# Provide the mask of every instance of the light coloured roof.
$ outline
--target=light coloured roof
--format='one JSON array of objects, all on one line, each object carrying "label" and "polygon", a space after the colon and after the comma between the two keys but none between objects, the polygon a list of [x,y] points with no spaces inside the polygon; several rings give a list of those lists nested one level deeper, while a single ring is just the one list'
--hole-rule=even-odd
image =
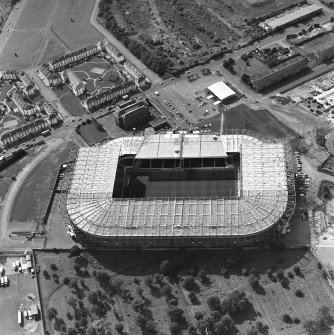
[{"label": "light coloured roof", "polygon": [[[223,153],[230,152],[239,152],[241,158],[240,169],[241,177],[239,181],[239,197],[223,198],[154,198],[116,199],[112,197],[118,161],[118,157],[127,154],[139,154],[145,144],[148,151],[158,153],[157,142],[158,137],[154,135],[147,137],[133,137],[116,139],[98,147],[86,148],[80,148],[73,173],[71,186],[67,195],[67,210],[71,223],[87,233],[104,237],[170,236],[244,236],[262,231],[269,228],[277,222],[285,212],[288,201],[287,166],[284,143],[276,141],[264,141],[247,134],[233,135],[219,135],[219,143],[224,148]],[[201,143],[211,142],[212,135],[203,134],[199,137]],[[175,138],[179,141],[180,137],[169,136],[169,140]],[[189,150],[189,156],[193,152]]]},{"label": "light coloured roof", "polygon": [[228,98],[233,97],[236,93],[227,85],[222,81],[219,81],[209,86],[208,89],[211,92],[220,100],[224,100]]},{"label": "light coloured roof", "polygon": [[280,17],[276,17],[271,19],[266,20],[264,23],[274,30],[291,22],[293,22],[299,19],[309,15],[322,9],[318,6],[314,4],[311,5],[306,7],[299,8]]},{"label": "light coloured roof", "polygon": [[137,159],[154,159],[161,158],[159,159],[178,158],[203,158],[208,157],[212,158],[217,157],[226,157],[226,153],[224,145],[221,142],[222,140],[220,135],[205,135],[198,133],[180,133],[174,134],[171,132],[164,134],[157,134],[146,137],[136,156]]}]

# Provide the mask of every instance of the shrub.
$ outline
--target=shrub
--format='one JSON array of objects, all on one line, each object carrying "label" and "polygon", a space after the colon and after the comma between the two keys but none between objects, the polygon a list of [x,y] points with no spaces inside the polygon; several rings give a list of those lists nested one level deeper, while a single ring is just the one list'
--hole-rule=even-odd
[{"label": "shrub", "polygon": [[280,280],[283,279],[284,275],[284,270],[282,269],[278,269],[280,270],[277,270],[276,274],[278,279]]},{"label": "shrub", "polygon": [[184,313],[182,309],[174,306],[170,306],[167,310],[167,314],[172,322],[181,323],[184,321],[184,317],[183,315]]},{"label": "shrub", "polygon": [[288,276],[288,277],[292,279],[293,277],[294,279],[294,276],[292,272],[290,271],[289,270],[287,274]]},{"label": "shrub", "polygon": [[47,317],[50,321],[57,316],[58,312],[54,307],[50,307],[47,311]]},{"label": "shrub", "polygon": [[146,324],[147,324],[148,320],[144,315],[140,314],[138,316],[137,314],[136,320],[136,324],[141,328],[145,328]]},{"label": "shrub", "polygon": [[249,276],[249,280],[250,286],[253,288],[251,289],[255,289],[259,287],[259,280],[256,275],[252,274]]},{"label": "shrub", "polygon": [[166,297],[170,297],[172,294],[172,287],[168,284],[166,284],[162,286],[161,290],[161,294]]},{"label": "shrub", "polygon": [[304,295],[302,291],[303,290],[297,289],[295,291],[295,295],[299,297],[303,297]]},{"label": "shrub", "polygon": [[293,269],[295,274],[298,275],[302,274],[301,273],[301,270],[299,266],[297,265],[295,265]]},{"label": "shrub", "polygon": [[245,267],[242,271],[242,275],[246,277],[247,275],[248,277],[248,273],[249,274],[247,269]]},{"label": "shrub", "polygon": [[198,302],[197,296],[196,296],[194,292],[189,292],[188,297],[191,303],[193,304],[197,304]]},{"label": "shrub", "polygon": [[49,280],[51,278],[47,270],[43,270],[43,275],[46,280]]},{"label": "shrub", "polygon": [[144,284],[149,287],[152,287],[153,281],[152,276],[149,275],[145,277],[144,280]]},{"label": "shrub", "polygon": [[206,271],[202,269],[202,271],[201,269],[198,273],[198,278],[199,278],[201,282],[203,282],[207,281],[208,278],[207,273]]},{"label": "shrub", "polygon": [[150,320],[146,323],[146,327],[145,327],[148,332],[155,333],[156,331],[156,325],[155,321],[151,320]]},{"label": "shrub", "polygon": [[222,268],[221,271],[221,275],[225,277],[226,277],[230,274],[229,273],[228,269],[224,268]]},{"label": "shrub", "polygon": [[123,324],[119,322],[115,324],[115,329],[117,332],[117,333],[121,334],[123,332],[124,328]]},{"label": "shrub", "polygon": [[288,314],[284,314],[282,318],[282,320],[286,323],[292,323],[292,319],[291,318]]},{"label": "shrub", "polygon": [[170,275],[172,271],[172,265],[170,261],[169,260],[165,260],[161,262],[160,267],[160,272],[164,275]]},{"label": "shrub", "polygon": [[175,322],[171,322],[169,326],[169,327],[171,334],[175,334],[178,330],[178,324]]}]

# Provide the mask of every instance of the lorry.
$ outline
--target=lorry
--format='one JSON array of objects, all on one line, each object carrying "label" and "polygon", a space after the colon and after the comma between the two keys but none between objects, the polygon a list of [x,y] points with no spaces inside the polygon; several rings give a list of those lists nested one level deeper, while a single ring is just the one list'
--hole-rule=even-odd
[{"label": "lorry", "polygon": [[20,324],[21,326],[22,320],[22,314],[21,310],[18,310],[18,324]]}]

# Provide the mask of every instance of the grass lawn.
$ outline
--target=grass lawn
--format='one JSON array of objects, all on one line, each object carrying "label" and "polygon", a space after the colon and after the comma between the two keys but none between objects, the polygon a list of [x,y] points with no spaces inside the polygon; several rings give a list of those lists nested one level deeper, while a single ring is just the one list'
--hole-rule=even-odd
[{"label": "grass lawn", "polygon": [[56,150],[52,152],[38,165],[36,169],[32,171],[23,185],[15,202],[10,219],[11,221],[26,222],[30,221],[41,222],[43,218],[57,173],[60,165],[65,162],[69,154],[70,143],[65,143]]},{"label": "grass lawn", "polygon": [[109,137],[106,131],[104,130],[98,129],[95,123],[93,121],[92,123],[83,125],[81,125],[80,130],[80,134],[85,141],[90,145],[93,145]]},{"label": "grass lawn", "polygon": [[76,116],[82,116],[87,114],[86,110],[84,108],[81,104],[81,100],[71,92],[69,92],[67,93],[61,97],[60,102],[62,103],[64,107],[71,115]]},{"label": "grass lawn", "polygon": [[[142,313],[149,319],[155,321],[155,327],[158,334],[169,334],[171,321],[167,313],[168,306],[173,304],[182,309],[185,321],[178,326],[178,334],[186,334],[187,324],[199,325],[195,318],[195,313],[202,312],[205,318],[211,312],[207,304],[208,297],[215,296],[222,300],[236,289],[244,293],[249,302],[246,311],[231,315],[235,325],[234,334],[242,334],[259,320],[277,334],[303,334],[302,324],[305,320],[315,318],[318,308],[323,305],[328,306],[333,315],[333,293],[317,266],[317,259],[306,251],[295,249],[277,252],[268,250],[229,251],[225,250],[169,251],[103,251],[85,254],[79,257],[69,258],[67,253],[36,252],[36,260],[40,267],[41,299],[43,303],[44,312],[51,307],[55,307],[58,312],[57,318],[63,319],[67,328],[74,327],[75,320],[84,317],[90,326],[92,321],[104,316],[112,323],[113,328],[118,321],[123,324],[125,333],[142,334],[140,327],[136,324],[138,301],[143,301],[146,311]],[[185,275],[194,274],[204,269],[208,276],[204,283],[197,277],[191,290],[195,295],[197,301],[190,302],[189,293],[184,287]],[[157,276],[161,260],[170,260],[177,270],[178,277]],[[250,287],[248,275],[243,275],[241,270],[255,268],[259,275],[259,288],[255,291]],[[282,269],[287,282],[286,288],[278,281],[276,275],[278,269]],[[107,273],[107,286],[100,285],[101,271]],[[282,319],[283,314],[288,314],[296,323],[285,323]],[[149,288],[144,282],[153,275],[153,285]],[[294,274],[294,265],[299,265],[301,271],[299,275]],[[273,269],[274,274],[271,280],[266,273],[269,268]],[[169,298],[166,298],[166,290],[161,288],[166,285],[170,287]],[[46,329],[51,330],[53,321],[46,320]],[[70,278],[70,285],[62,283],[64,277]],[[296,288],[302,290],[302,296],[298,297],[295,293]],[[75,298],[73,306],[68,305],[69,298]],[[54,271],[49,267],[54,262],[58,269]],[[227,269],[227,275],[221,275],[221,268]],[[41,273],[45,270],[49,273],[49,279]],[[210,314],[219,319],[221,314]],[[93,300],[95,293],[98,299]]]},{"label": "grass lawn", "polygon": [[[94,0],[63,0],[51,27],[57,35],[73,50],[75,50],[97,42],[103,39],[103,37],[90,23],[90,18],[95,2]],[[73,22],[70,20],[73,19]]]}]

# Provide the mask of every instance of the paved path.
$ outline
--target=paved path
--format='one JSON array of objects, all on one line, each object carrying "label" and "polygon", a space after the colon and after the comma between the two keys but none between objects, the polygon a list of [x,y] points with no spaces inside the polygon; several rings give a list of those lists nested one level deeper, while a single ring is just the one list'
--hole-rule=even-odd
[{"label": "paved path", "polygon": [[90,18],[90,23],[113,45],[134,65],[152,81],[152,84],[156,83],[162,80],[158,75],[149,69],[136,57],[118,40],[108,31],[97,22],[98,7],[100,0],[96,0],[95,5]]},{"label": "paved path", "polygon": [[54,138],[53,141],[48,143],[48,147],[44,150],[39,153],[30,163],[28,163],[18,175],[16,180],[11,186],[4,200],[0,218],[0,236],[3,240],[7,238],[7,228],[9,223],[10,217],[11,212],[17,195],[19,191],[25,180],[33,170],[50,152],[54,150],[63,143],[63,140],[59,138]]}]

